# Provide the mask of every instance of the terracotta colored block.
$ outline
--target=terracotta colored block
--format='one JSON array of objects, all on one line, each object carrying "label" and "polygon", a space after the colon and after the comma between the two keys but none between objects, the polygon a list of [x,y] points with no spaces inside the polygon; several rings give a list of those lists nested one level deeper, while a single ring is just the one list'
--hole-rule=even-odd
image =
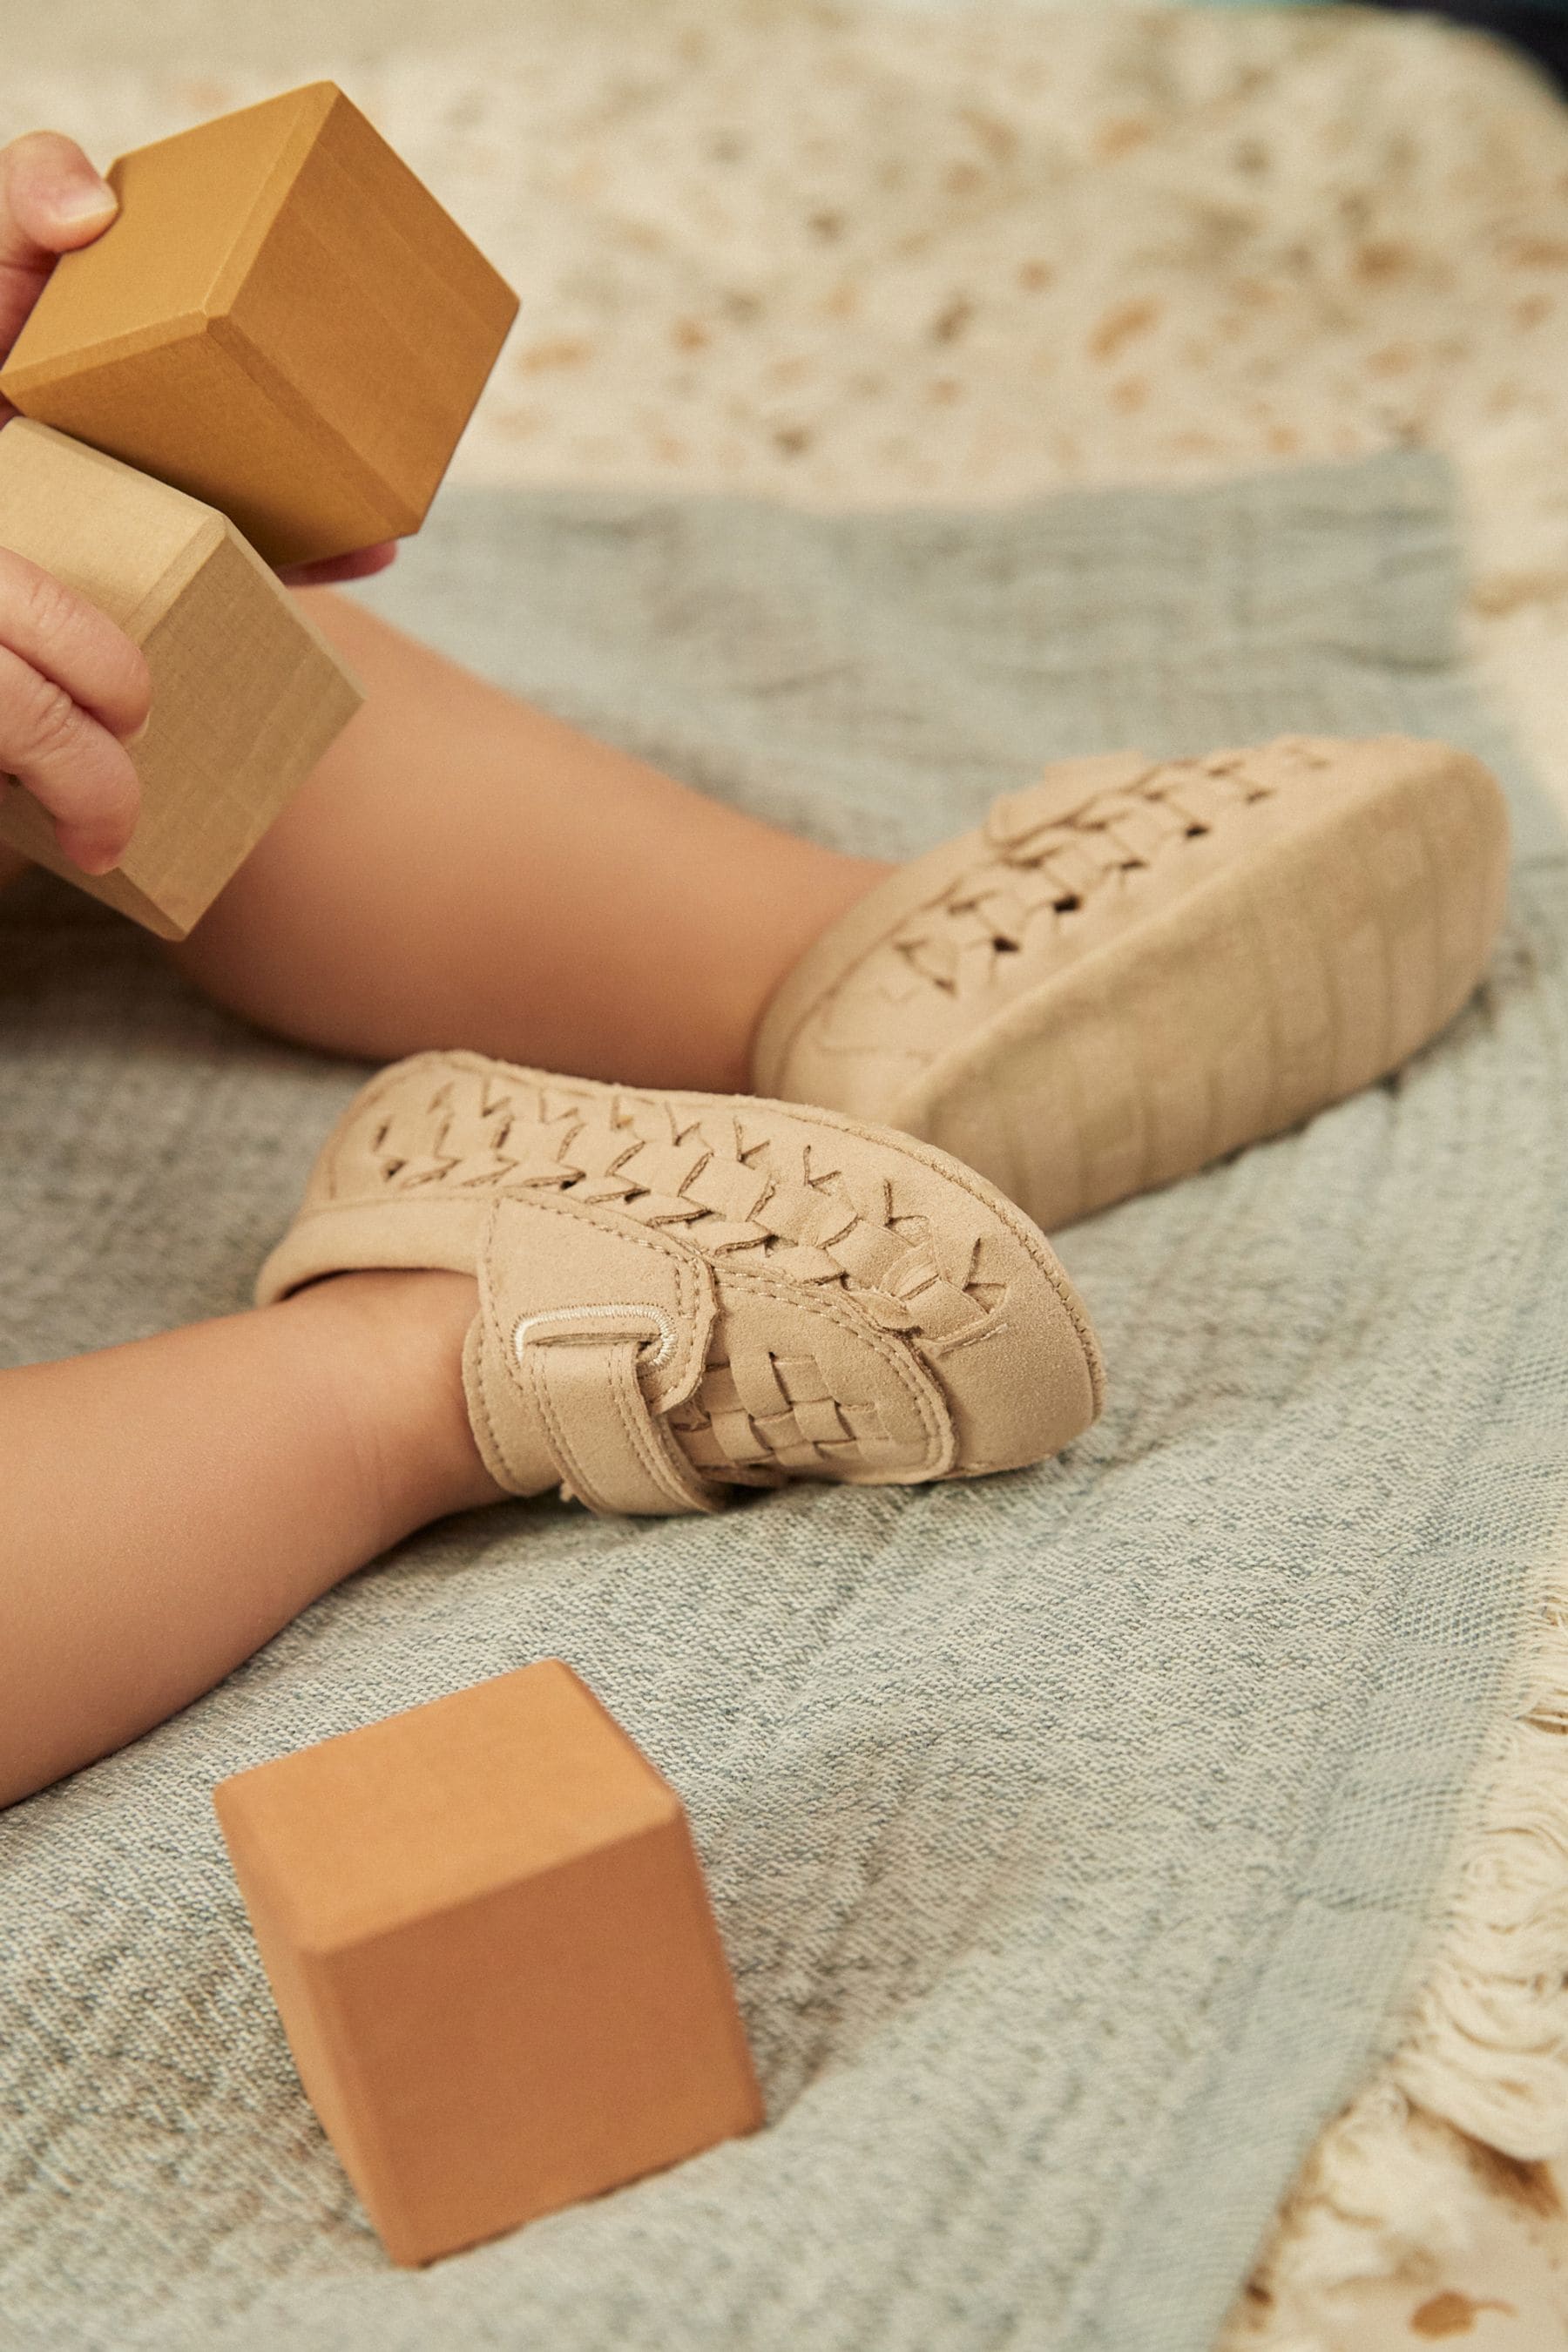
[{"label": "terracotta colored block", "polygon": [[153,677],[150,729],[131,751],[142,786],[143,812],[120,864],[104,877],[87,877],[60,856],[43,810],[10,780],[0,781],[0,839],[168,939],[184,936],[360,704],[361,691],[288,593],[222,513],[43,426],[18,419],[0,432],[0,545],[25,555],[98,604],[142,646]]},{"label": "terracotta colored block", "polygon": [[728,1971],[681,1806],[676,1795],[568,1666],[547,1660],[229,1779],[214,1792],[219,1818],[304,2087],[394,2261],[416,2265],[678,2161],[761,2123],[762,2106]]},{"label": "terracotta colored block", "polygon": [[329,556],[417,530],[517,310],[516,296],[341,89],[321,81],[123,155],[109,172],[122,210],[99,241],[61,259],[12,351],[0,388],[17,408],[221,508],[272,564]]}]

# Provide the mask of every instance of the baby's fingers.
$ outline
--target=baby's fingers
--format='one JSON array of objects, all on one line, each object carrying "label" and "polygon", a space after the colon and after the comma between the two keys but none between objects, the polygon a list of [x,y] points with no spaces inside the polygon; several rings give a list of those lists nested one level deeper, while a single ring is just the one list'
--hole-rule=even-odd
[{"label": "baby's fingers", "polygon": [[139,731],[150,714],[151,684],[146,661],[139,647],[97,606],[51,573],[12,551],[0,547],[0,641],[117,736],[129,737]]},{"label": "baby's fingers", "polygon": [[15,777],[50,815],[60,851],[86,873],[103,873],[116,863],[132,833],[140,805],[140,781],[124,745],[61,687],[16,653],[0,645],[0,771]]}]

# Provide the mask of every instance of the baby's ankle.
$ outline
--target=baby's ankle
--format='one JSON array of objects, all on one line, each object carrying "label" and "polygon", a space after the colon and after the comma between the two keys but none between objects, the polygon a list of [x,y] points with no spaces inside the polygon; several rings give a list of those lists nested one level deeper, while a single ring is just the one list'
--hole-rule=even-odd
[{"label": "baby's ankle", "polygon": [[350,1433],[376,1516],[391,1531],[388,1540],[440,1517],[495,1501],[500,1492],[483,1466],[470,1427],[461,1378],[462,1346],[478,1303],[473,1277],[439,1270],[386,1270],[346,1273],[306,1291],[277,1311],[300,1308],[321,1315]]}]

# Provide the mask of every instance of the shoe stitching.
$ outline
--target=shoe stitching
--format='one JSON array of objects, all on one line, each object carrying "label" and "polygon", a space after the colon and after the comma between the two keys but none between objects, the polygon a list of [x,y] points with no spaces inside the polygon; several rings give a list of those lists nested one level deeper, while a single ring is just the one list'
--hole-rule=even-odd
[{"label": "shoe stitching", "polygon": [[552,1461],[561,1475],[562,1500],[579,1499],[589,1508],[601,1511],[608,1508],[579,1465],[568,1434],[555,1412],[547,1381],[536,1358],[519,1359],[521,1368],[546,1436],[547,1447]]},{"label": "shoe stitching", "polygon": [[616,1351],[610,1364],[610,1392],[625,1434],[633,1452],[656,1487],[667,1496],[671,1496],[673,1484],[668,1465],[657,1458],[647,1424],[647,1406],[637,1392],[643,1413],[640,1420],[628,1391],[636,1389],[635,1360]]}]

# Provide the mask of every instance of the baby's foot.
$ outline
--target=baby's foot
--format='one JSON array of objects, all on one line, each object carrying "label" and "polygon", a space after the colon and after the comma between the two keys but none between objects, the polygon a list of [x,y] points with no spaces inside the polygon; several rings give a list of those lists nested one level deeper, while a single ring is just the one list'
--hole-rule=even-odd
[{"label": "baby's foot", "polygon": [[1509,845],[1501,790],[1478,760],[1444,745],[1387,736],[1362,741],[1290,738],[1257,749],[1161,763],[1132,752],[1057,763],[1033,787],[996,802],[984,826],[898,870],[829,929],[783,983],[758,1029],[753,1081],[761,1094],[826,1105],[929,1139],[981,1171],[1048,1230],[1288,1128],[1394,1069],[1447,1023],[1479,982],[1501,919]]},{"label": "baby's foot", "polygon": [[597,1509],[657,1514],[721,1507],[730,1488],[810,1477],[864,1484],[915,1483],[1017,1467],[1054,1453],[1090,1423],[1101,1400],[1100,1360],[1083,1309],[1042,1235],[983,1179],[926,1145],[824,1111],[739,1098],[612,1087],[454,1054],[420,1055],[381,1075],[350,1107],[322,1151],[296,1223],[261,1272],[261,1304],[352,1268],[441,1268],[479,1281],[462,1357],[467,1412],[483,1466],[499,1488],[527,1495],[556,1486]]}]

